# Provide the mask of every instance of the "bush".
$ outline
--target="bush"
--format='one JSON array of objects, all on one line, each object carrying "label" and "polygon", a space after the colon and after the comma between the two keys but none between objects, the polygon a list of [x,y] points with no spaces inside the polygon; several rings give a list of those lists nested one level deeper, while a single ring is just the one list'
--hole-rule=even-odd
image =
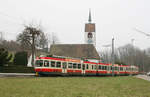
[{"label": "bush", "polygon": [[19,52],[17,52],[14,57],[14,65],[21,65],[26,66],[28,62],[27,57],[27,52],[23,51]]},{"label": "bush", "polygon": [[12,54],[9,54],[8,51],[3,48],[0,48],[0,66],[4,66],[4,65],[9,63],[12,57]]}]

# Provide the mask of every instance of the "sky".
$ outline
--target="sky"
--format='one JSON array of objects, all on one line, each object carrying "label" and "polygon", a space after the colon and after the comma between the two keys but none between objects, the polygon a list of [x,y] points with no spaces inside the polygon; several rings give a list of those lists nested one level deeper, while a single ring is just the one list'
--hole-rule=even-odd
[{"label": "sky", "polygon": [[110,44],[113,36],[115,40],[115,47],[117,48],[126,44],[130,43],[134,39],[133,45],[138,47],[142,49],[150,48],[150,38],[134,30],[136,28],[140,30],[150,34],[150,11],[149,13],[150,7],[150,0],[0,0],[0,31],[4,33],[3,35],[5,39],[10,40],[15,40],[17,35],[24,29],[23,24],[29,24],[33,22],[42,25],[43,31],[50,34],[52,33],[56,34],[62,44],[77,44],[84,43],[84,30],[85,25],[88,21],[89,9],[91,9],[92,22],[96,24],[96,47],[100,50],[105,49],[104,45]]}]

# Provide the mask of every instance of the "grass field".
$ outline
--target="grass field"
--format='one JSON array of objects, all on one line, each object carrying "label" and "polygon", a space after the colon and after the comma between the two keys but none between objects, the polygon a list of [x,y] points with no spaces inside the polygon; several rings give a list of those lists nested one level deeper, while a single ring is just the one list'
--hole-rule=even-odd
[{"label": "grass field", "polygon": [[0,78],[0,97],[150,97],[150,82],[140,79],[133,77],[38,77],[36,78]]}]

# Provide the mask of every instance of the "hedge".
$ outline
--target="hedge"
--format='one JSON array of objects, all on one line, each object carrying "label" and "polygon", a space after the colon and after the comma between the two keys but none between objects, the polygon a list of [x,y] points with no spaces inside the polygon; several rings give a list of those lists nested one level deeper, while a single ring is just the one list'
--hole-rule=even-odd
[{"label": "hedge", "polygon": [[0,72],[3,73],[35,73],[34,70],[34,68],[33,67],[19,66],[15,66],[17,65],[13,66],[6,66],[0,67]]}]

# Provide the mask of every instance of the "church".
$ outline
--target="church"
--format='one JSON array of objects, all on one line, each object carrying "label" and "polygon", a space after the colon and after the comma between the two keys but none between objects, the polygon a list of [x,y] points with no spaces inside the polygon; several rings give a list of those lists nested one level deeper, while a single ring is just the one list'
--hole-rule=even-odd
[{"label": "church", "polygon": [[96,47],[96,36],[95,23],[92,23],[91,12],[90,10],[89,12],[89,16],[88,23],[85,23],[85,27],[84,36],[85,41],[84,44],[52,44],[50,48],[50,55],[61,56],[69,57],[74,58],[88,59],[91,60],[100,60],[100,57],[95,47]]}]

